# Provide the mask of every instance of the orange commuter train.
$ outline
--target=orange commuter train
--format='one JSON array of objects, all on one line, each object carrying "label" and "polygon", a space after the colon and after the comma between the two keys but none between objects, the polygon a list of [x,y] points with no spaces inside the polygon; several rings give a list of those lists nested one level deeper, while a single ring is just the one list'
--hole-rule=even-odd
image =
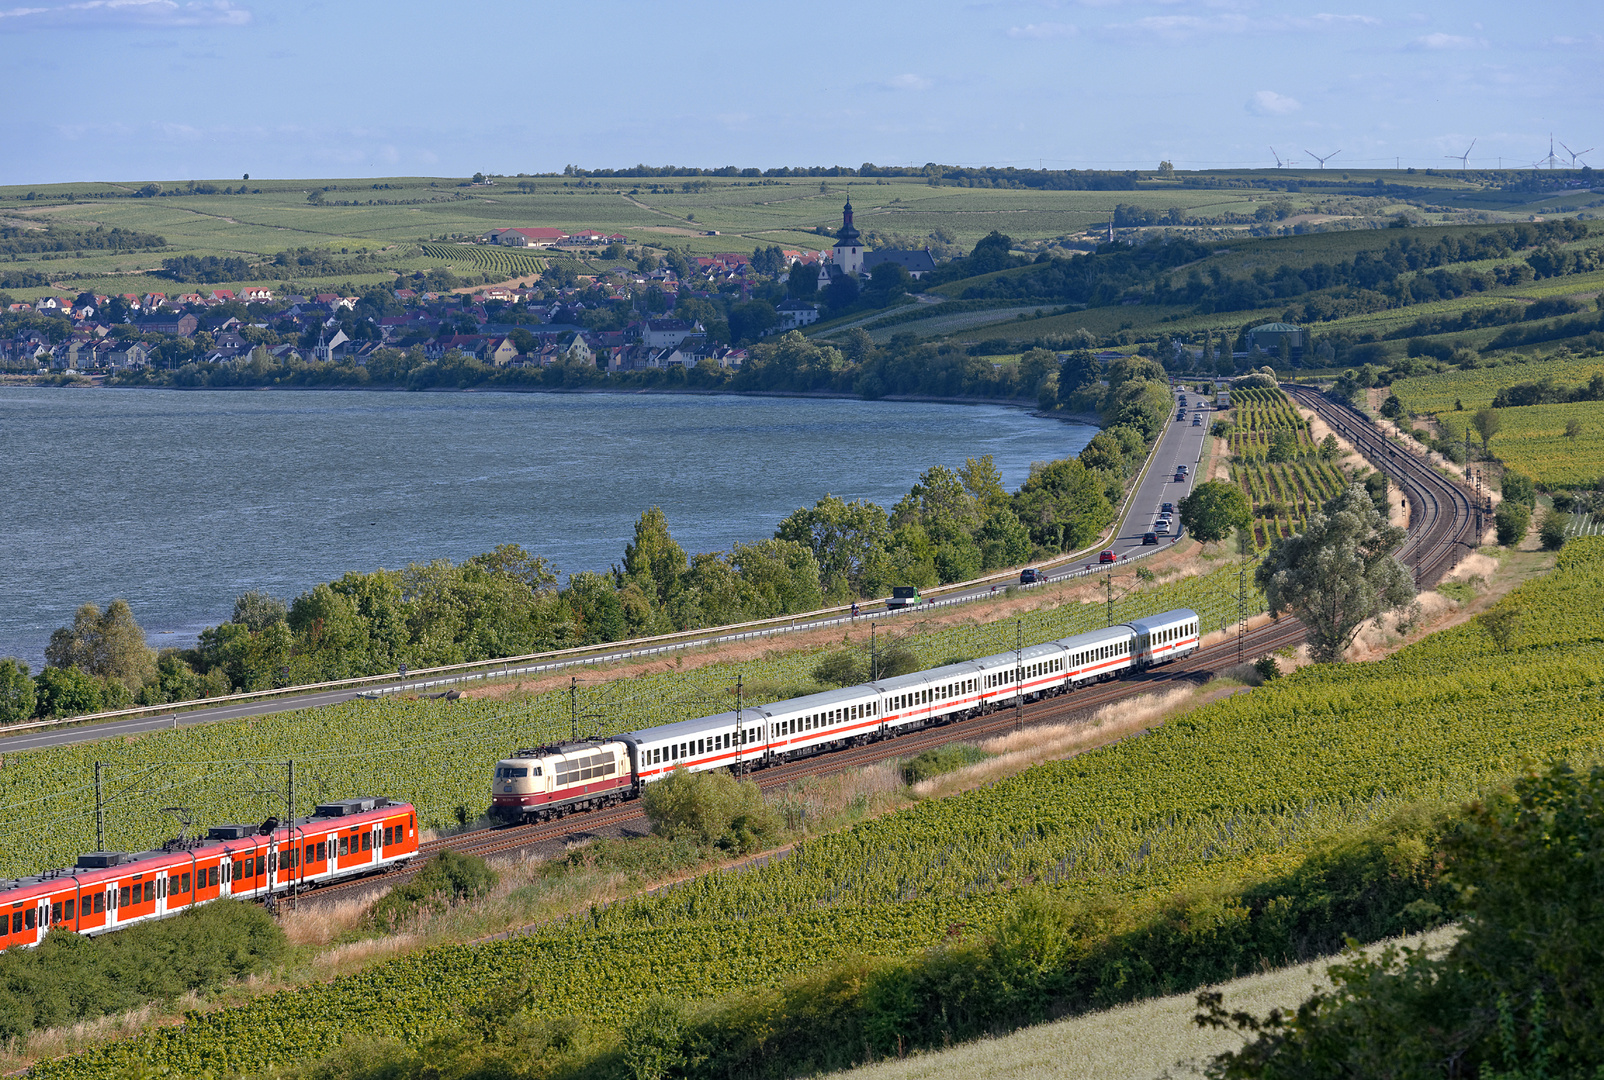
[{"label": "orange commuter train", "polygon": [[360,797],[319,804],[311,816],[282,825],[274,818],[259,826],[229,824],[210,828],[205,838],[171,840],[160,849],[137,853],[94,852],[79,856],[76,866],[0,883],[0,948],[36,945],[53,926],[92,936],[176,915],[196,906],[225,897],[261,900],[406,864],[419,850],[416,810],[411,804],[380,797]]}]

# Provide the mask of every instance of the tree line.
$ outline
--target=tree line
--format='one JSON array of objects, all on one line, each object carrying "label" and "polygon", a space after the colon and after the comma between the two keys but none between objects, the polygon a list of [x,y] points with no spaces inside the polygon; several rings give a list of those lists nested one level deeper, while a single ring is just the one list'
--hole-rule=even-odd
[{"label": "tree line", "polygon": [[1085,547],[1112,522],[1126,483],[1145,459],[1148,442],[1141,429],[1123,422],[1098,433],[1077,458],[1037,464],[1019,490],[1008,493],[990,456],[968,459],[961,468],[930,467],[893,508],[827,495],[780,521],[772,537],[723,552],[689,554],[673,537],[660,507],[642,512],[621,562],[605,572],[577,571],[559,586],[557,570],[546,559],[509,544],[458,563],[443,559],[393,570],[356,571],[317,585],[288,602],[253,590],[237,598],[229,621],[202,631],[195,648],[152,650],[125,600],[80,606],[72,625],[53,632],[39,674],[15,659],[0,660],[0,723],[170,702],[387,672],[492,659],[786,615],[888,594],[894,585],[933,586]]}]

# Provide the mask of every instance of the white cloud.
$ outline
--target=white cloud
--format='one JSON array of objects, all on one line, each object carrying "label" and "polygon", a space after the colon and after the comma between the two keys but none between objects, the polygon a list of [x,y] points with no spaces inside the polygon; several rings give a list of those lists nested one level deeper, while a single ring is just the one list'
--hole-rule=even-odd
[{"label": "white cloud", "polygon": [[1413,40],[1407,48],[1414,51],[1426,50],[1435,51],[1477,49],[1489,48],[1487,40],[1436,32]]},{"label": "white cloud", "polygon": [[887,84],[890,88],[900,90],[921,91],[929,89],[933,84],[930,79],[920,75],[911,73],[904,73],[890,79]]},{"label": "white cloud", "polygon": [[1072,24],[1052,22],[1044,22],[1012,27],[1007,32],[1009,37],[1019,39],[1048,39],[1072,36],[1078,33],[1078,28]]},{"label": "white cloud", "polygon": [[181,3],[176,0],[78,0],[80,2],[0,9],[0,28],[13,30],[50,27],[91,28],[106,26],[172,27],[241,26],[252,22],[251,12],[237,6],[229,0],[191,0]]},{"label": "white cloud", "polygon": [[1208,15],[1169,15],[1147,16],[1129,23],[1110,24],[1106,29],[1115,33],[1164,37],[1174,39],[1190,37],[1203,34],[1252,34],[1298,32],[1321,32],[1382,26],[1381,20],[1370,16],[1321,13],[1310,16],[1277,16],[1258,18],[1238,13],[1227,12]]},{"label": "white cloud", "polygon": [[1301,102],[1289,96],[1283,95],[1271,90],[1261,90],[1254,93],[1245,106],[1246,111],[1257,116],[1283,116],[1298,111],[1302,107]]}]

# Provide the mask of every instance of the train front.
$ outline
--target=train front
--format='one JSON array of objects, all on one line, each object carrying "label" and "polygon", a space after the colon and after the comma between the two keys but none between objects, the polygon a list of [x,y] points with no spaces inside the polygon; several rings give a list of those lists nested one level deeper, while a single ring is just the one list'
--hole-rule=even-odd
[{"label": "train front", "polygon": [[534,811],[546,789],[543,761],[540,757],[519,756],[498,761],[494,770],[490,816],[505,822],[519,822]]}]

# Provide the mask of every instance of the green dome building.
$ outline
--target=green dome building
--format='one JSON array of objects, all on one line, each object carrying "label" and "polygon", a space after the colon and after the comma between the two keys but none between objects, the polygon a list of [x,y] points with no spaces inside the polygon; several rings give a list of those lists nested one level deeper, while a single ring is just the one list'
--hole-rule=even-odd
[{"label": "green dome building", "polygon": [[1309,336],[1306,330],[1298,326],[1282,322],[1272,322],[1252,328],[1246,334],[1247,346],[1251,349],[1256,346],[1264,352],[1272,356],[1280,356],[1283,341],[1287,344],[1292,359],[1301,361],[1309,342]]}]

